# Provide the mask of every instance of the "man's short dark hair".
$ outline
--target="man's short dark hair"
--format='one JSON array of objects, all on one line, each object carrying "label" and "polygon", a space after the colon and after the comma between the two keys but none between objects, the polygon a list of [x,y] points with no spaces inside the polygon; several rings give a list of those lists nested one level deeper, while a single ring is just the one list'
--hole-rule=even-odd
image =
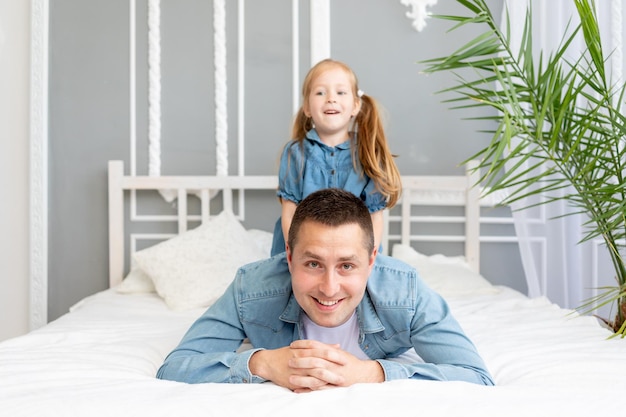
[{"label": "man's short dark hair", "polygon": [[303,199],[296,209],[292,219],[288,235],[288,244],[292,251],[296,244],[299,231],[302,224],[307,221],[315,222],[332,227],[336,227],[348,224],[357,224],[363,232],[364,240],[363,244],[370,254],[374,248],[374,232],[370,213],[362,200],[350,192],[337,188],[326,188],[315,192]]}]

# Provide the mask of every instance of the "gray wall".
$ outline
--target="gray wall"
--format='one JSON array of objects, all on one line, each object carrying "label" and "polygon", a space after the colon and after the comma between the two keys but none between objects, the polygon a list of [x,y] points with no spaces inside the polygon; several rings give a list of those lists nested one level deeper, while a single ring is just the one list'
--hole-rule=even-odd
[{"label": "gray wall", "polygon": [[[127,0],[56,0],[50,3],[50,99],[49,320],[58,317],[79,299],[107,287],[107,219],[106,164],[109,159],[122,159],[129,167],[129,13]],[[382,0],[336,0],[331,2],[332,57],[347,62],[357,73],[362,89],[378,99],[388,114],[387,133],[402,174],[456,174],[463,171],[458,165],[489,139],[475,122],[461,120],[473,114],[451,110],[435,92],[450,85],[451,74],[422,75],[417,61],[441,55],[459,45],[459,37],[446,36],[447,23],[430,18],[426,30],[418,34],[404,14],[409,10],[398,1]],[[212,44],[212,2],[197,0],[162,1],[162,174],[215,174]],[[245,173],[250,174],[276,174],[280,148],[289,138],[291,118],[291,2],[283,0],[246,1],[246,116]],[[147,93],[146,0],[138,0],[137,25],[137,152],[139,173],[147,173]],[[482,270],[490,280],[526,291],[516,245],[500,245],[496,249],[484,244]],[[229,154],[231,174],[237,173],[236,146],[236,2],[227,2],[229,102]],[[279,210],[275,200],[264,198],[246,218],[246,226],[270,230]],[[302,77],[310,66],[308,44],[308,0],[300,3]],[[459,11],[456,2],[440,1],[434,11],[443,14]],[[501,1],[491,0],[498,15]]]}]

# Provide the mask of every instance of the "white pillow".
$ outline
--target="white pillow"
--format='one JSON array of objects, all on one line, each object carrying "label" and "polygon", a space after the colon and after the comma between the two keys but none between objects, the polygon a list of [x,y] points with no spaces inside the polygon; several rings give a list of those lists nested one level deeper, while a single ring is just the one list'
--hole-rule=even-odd
[{"label": "white pillow", "polygon": [[163,242],[135,253],[133,258],[137,264],[152,280],[157,292],[172,309],[183,310],[208,306],[221,296],[226,288],[232,281],[238,268],[243,265],[266,257],[266,255],[249,236],[232,212],[224,211],[201,226]]},{"label": "white pillow", "polygon": [[395,244],[392,250],[392,256],[405,262],[414,267],[418,272],[420,276],[427,285],[445,297],[461,296],[479,294],[488,294],[497,293],[499,290],[478,273],[472,270],[462,257],[448,257],[440,254],[429,256],[420,253],[410,246],[401,244]]},{"label": "white pillow", "polygon": [[[152,279],[142,270],[135,264],[131,266],[131,270],[130,271],[120,284],[115,287],[116,291],[123,294],[144,293],[152,293],[156,292]],[[270,256],[273,234],[269,232],[258,229],[251,229],[247,231],[250,239],[256,243],[264,254],[268,257]]]},{"label": "white pillow", "polygon": [[271,249],[273,240],[273,233],[258,229],[249,229],[247,232],[251,240],[253,240],[266,255],[266,257],[270,257],[271,253]]},{"label": "white pillow", "polygon": [[144,271],[137,267],[133,267],[129,273],[117,287],[116,285],[116,291],[123,294],[140,293],[152,293],[156,291],[153,281],[151,279]]}]

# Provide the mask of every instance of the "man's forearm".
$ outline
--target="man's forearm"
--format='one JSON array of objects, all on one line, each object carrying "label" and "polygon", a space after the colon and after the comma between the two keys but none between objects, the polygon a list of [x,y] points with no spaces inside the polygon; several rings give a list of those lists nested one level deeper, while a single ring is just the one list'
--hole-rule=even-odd
[{"label": "man's forearm", "polygon": [[248,363],[250,356],[257,350],[251,350],[240,353],[227,352],[217,353],[191,354],[187,355],[175,351],[168,357],[160,368],[157,373],[157,378],[188,383],[206,383],[210,382],[219,383],[254,383],[263,382],[263,379],[254,376],[248,368]]}]

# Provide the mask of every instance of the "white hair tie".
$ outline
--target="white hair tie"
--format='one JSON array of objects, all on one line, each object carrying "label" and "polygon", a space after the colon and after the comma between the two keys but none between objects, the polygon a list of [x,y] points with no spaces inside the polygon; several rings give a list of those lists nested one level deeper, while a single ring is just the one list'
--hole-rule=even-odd
[{"label": "white hair tie", "polygon": [[363,90],[359,89],[358,91],[357,89],[357,95],[358,97],[362,97],[364,94]]}]

